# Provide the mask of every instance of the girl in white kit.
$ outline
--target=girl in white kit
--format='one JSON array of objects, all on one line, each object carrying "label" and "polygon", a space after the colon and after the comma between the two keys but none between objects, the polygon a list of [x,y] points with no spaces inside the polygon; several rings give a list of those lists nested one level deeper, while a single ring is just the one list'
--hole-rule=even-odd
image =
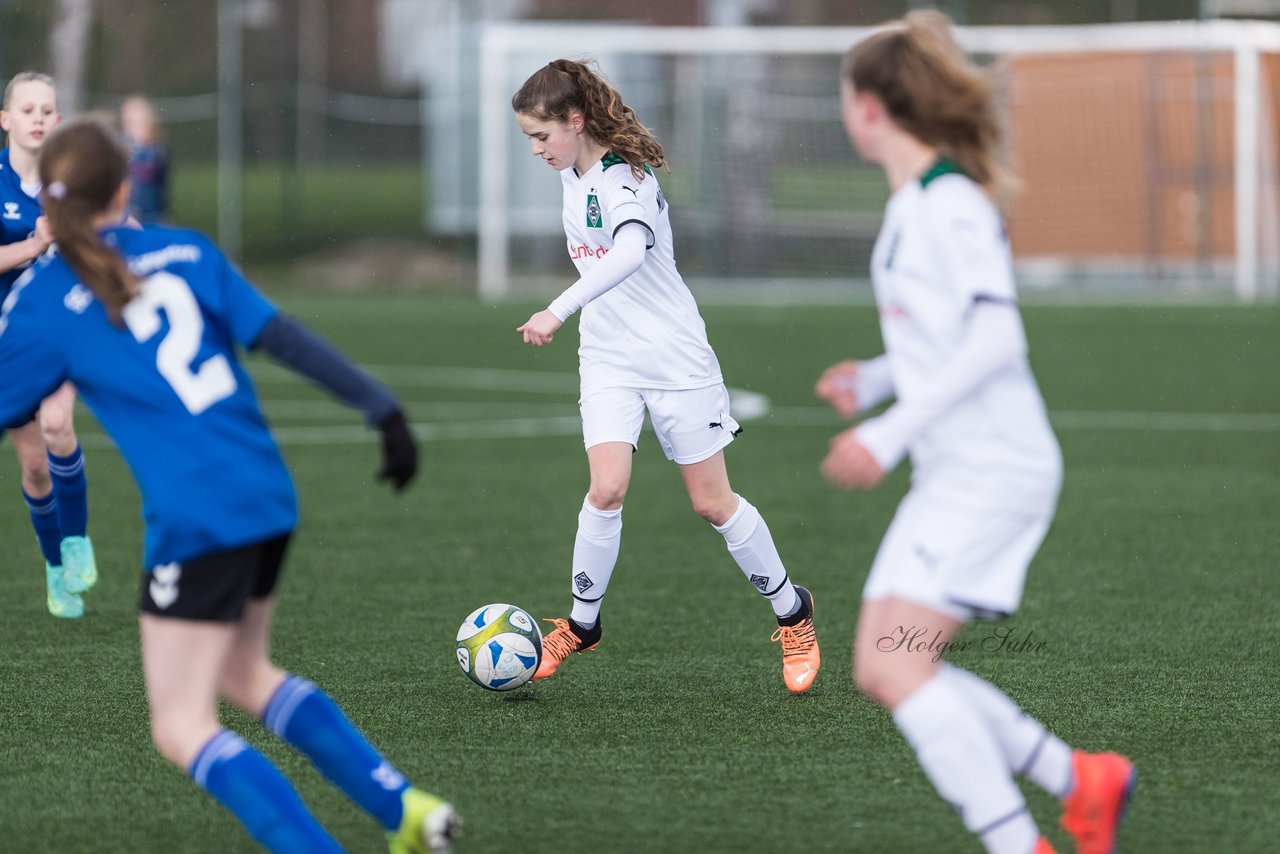
[{"label": "girl in white kit", "polygon": [[921,11],[853,46],[841,73],[842,115],[849,137],[863,158],[883,167],[892,192],[872,258],[872,276],[886,353],[869,361],[836,363],[823,374],[815,391],[847,418],[896,397],[888,410],[835,437],[822,468],[827,479],[844,488],[871,489],[909,453],[913,481],[884,538],[864,588],[854,650],[855,679],[863,692],[887,708],[939,793],[991,853],[1048,854],[1053,850],[1031,817],[1013,776],[1023,775],[1064,801],[1063,823],[1082,853],[1106,854],[1114,849],[1116,830],[1136,778],[1132,764],[1119,754],[1075,752],[993,686],[970,672],[938,661],[936,651],[970,619],[1006,617],[1018,608],[1027,568],[1052,522],[1061,481],[1061,455],[1027,358],[1027,343],[1016,301],[1011,253],[999,209],[1011,182],[996,159],[1002,139],[989,77],[969,64],[940,12]]},{"label": "girl in white kit", "polygon": [[793,694],[809,690],[821,664],[813,623],[813,599],[808,590],[792,584],[761,514],[731,488],[722,451],[741,430],[730,414],[729,397],[695,300],[676,269],[668,207],[652,169],[666,167],[663,149],[611,85],[583,63],[557,59],[531,76],[512,99],[517,121],[530,140],[532,153],[560,172],[563,184],[563,218],[568,252],[581,278],[517,329],[527,344],[545,346],[569,317],[580,311],[581,412],[591,485],[579,515],[571,572],[572,612],[544,640],[543,659],[534,679],[550,677],[570,653],[596,647],[602,635],[598,611],[618,557],[622,525],[622,508],[646,410],[666,456],[677,463],[695,511],[725,537],[727,547],[750,583],[770,601],[779,625],[772,638],[782,643],[784,683]]}]

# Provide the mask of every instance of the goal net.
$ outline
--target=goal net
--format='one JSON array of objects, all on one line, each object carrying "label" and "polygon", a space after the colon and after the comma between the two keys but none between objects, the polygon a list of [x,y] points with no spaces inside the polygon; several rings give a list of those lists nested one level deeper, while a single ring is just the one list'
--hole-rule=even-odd
[{"label": "goal net", "polygon": [[[864,28],[661,28],[582,25],[521,24],[485,27],[478,38],[479,145],[475,153],[473,211],[479,246],[479,289],[488,298],[553,291],[573,278],[562,240],[559,178],[530,151],[511,114],[509,99],[527,76],[555,57],[592,57],[665,146],[672,173],[658,175],[671,208],[678,264],[691,285],[738,295],[763,291],[794,298],[866,288],[869,258],[888,191],[879,169],[858,161],[841,128],[837,85],[840,60],[848,47],[872,31]],[[960,43],[982,64],[998,62],[1014,167],[1023,184],[1008,221],[1021,287],[1100,295],[1275,299],[1280,291],[1280,206],[1276,122],[1280,104],[1280,24],[1215,21],[1061,27],[960,27]]]}]

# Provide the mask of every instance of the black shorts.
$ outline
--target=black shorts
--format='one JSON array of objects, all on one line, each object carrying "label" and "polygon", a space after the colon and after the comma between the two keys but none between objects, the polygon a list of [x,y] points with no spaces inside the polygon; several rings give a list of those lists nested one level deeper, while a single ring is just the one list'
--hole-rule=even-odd
[{"label": "black shorts", "polygon": [[240,619],[248,600],[269,597],[277,585],[291,534],[280,536],[242,547],[212,553],[181,563],[165,564],[143,573],[140,606],[141,611],[158,616],[190,620],[218,622],[235,622]]}]

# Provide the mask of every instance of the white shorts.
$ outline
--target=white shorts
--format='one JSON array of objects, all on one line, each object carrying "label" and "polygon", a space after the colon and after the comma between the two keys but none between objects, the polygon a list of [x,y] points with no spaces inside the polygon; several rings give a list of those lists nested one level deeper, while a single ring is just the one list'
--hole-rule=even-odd
[{"label": "white shorts", "polygon": [[715,386],[686,390],[663,390],[613,387],[598,389],[585,393],[579,402],[586,449],[605,442],[626,442],[637,448],[647,409],[655,432],[667,458],[683,466],[704,461],[728,445],[741,430],[739,425],[729,414],[729,394],[723,383]]},{"label": "white shorts", "polygon": [[863,590],[864,601],[899,597],[961,620],[1004,617],[1016,611],[1022,596],[1026,571],[1052,523],[1052,510],[1027,511],[986,507],[965,507],[921,493],[911,492],[903,499],[880,546]]}]

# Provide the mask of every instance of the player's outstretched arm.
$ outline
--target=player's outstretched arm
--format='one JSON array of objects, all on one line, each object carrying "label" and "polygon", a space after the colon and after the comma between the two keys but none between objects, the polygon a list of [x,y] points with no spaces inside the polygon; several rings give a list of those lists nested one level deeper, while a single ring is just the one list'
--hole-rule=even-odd
[{"label": "player's outstretched arm", "polygon": [[278,314],[266,324],[252,348],[266,353],[326,389],[346,404],[363,412],[369,424],[381,432],[383,465],[377,476],[383,480],[389,480],[397,491],[401,490],[415,477],[418,461],[416,442],[395,396],[384,386],[356,366],[331,345],[296,321],[282,314]]},{"label": "player's outstretched arm", "polygon": [[995,372],[1013,363],[1027,353],[1026,335],[1015,303],[979,301],[974,303],[963,339],[947,366],[932,377],[926,386],[907,400],[901,399],[880,416],[867,420],[853,430],[854,436],[886,472],[895,467],[905,454],[909,444],[917,433],[956,403],[969,395]]},{"label": "player's outstretched arm", "polygon": [[516,330],[527,344],[542,346],[551,342],[555,333],[566,320],[588,303],[624,281],[638,270],[643,263],[648,246],[649,229],[640,222],[630,222],[623,225],[614,236],[614,244],[607,254],[574,284],[554,300],[547,309],[536,313]]}]

